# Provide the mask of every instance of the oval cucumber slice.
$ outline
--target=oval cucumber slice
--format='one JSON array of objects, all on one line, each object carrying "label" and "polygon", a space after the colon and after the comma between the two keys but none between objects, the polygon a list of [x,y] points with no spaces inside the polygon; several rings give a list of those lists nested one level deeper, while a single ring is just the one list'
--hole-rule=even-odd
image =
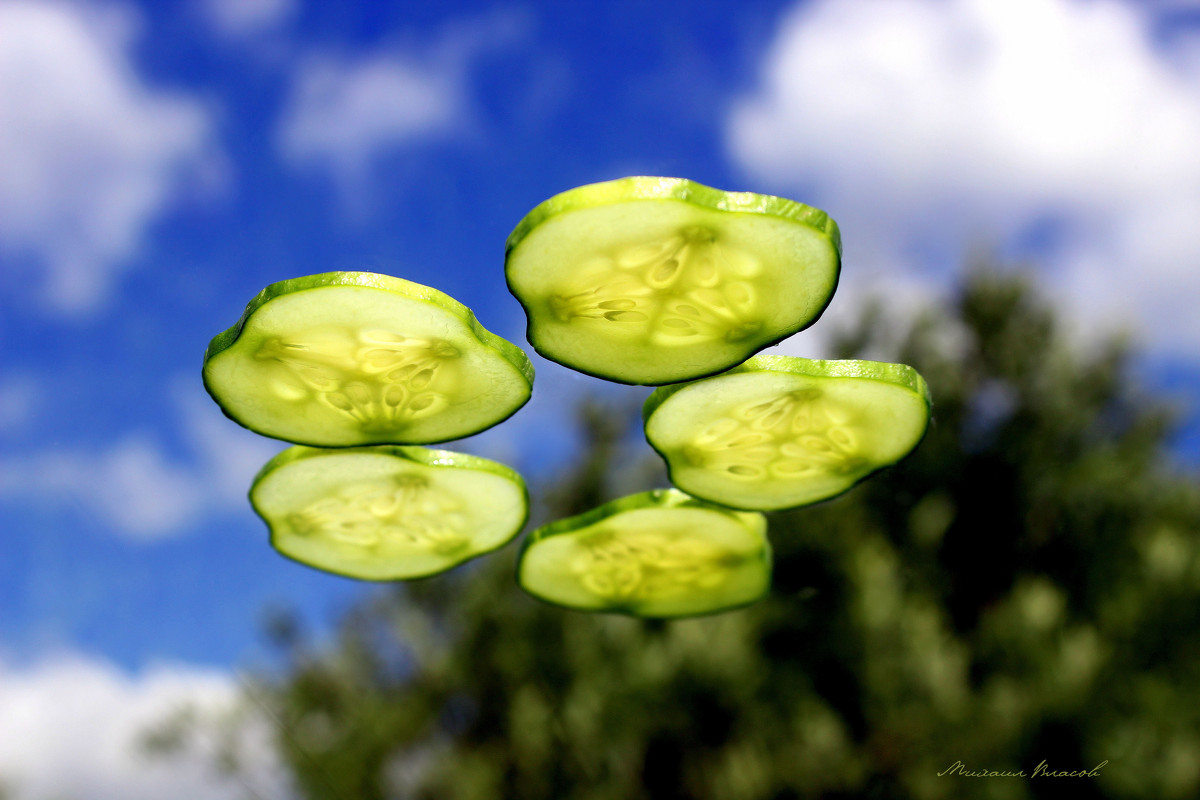
[{"label": "oval cucumber slice", "polygon": [[499,463],[469,455],[416,447],[383,446],[330,450],[295,445],[270,460],[257,475],[250,490],[251,505],[270,528],[271,543],[281,554],[314,568],[352,578],[381,581],[419,578],[441,573],[479,555],[496,550],[513,539],[528,518],[528,498],[525,483],[518,473]]},{"label": "oval cucumber slice", "polygon": [[308,445],[425,444],[461,438],[489,428],[515,413],[532,395],[533,368],[525,354],[513,344],[485,330],[466,307],[439,291],[391,276],[362,272],[332,272],[273,283],[251,300],[238,323],[213,339],[204,355],[204,385],[226,415],[243,426],[267,436]]},{"label": "oval cucumber slice", "polygon": [[922,438],[929,422],[931,399],[924,379],[907,365],[852,360],[832,361],[780,356],[758,356],[721,375],[654,391],[643,408],[646,439],[665,459],[673,483],[696,496],[734,508],[772,510],[801,506],[839,495],[878,469],[904,458]]},{"label": "oval cucumber slice", "polygon": [[618,499],[583,514],[536,529],[525,541],[518,565],[518,582],[526,591],[544,601],[580,610],[623,613],[643,617],[676,617],[709,614],[744,606],[761,598],[770,589],[771,551],[766,535],[766,520],[762,514],[735,511],[700,501],[676,490],[656,490]]},{"label": "oval cucumber slice", "polygon": [[840,265],[840,237],[836,224],[824,212],[783,198],[749,193],[723,192],[683,178],[633,177],[578,187],[537,205],[518,225],[507,240],[506,275],[510,289],[527,311],[529,343],[545,357],[582,372],[621,383],[657,385],[692,379],[729,369],[752,354],[812,324],[827,306],[836,286]]}]

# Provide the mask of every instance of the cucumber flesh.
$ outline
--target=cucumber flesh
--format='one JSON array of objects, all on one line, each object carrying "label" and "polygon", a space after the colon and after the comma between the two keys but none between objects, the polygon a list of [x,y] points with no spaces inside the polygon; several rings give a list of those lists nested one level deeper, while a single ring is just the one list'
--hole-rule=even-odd
[{"label": "cucumber flesh", "polygon": [[270,437],[316,446],[352,446],[370,444],[424,444],[461,438],[491,427],[516,412],[531,396],[533,369],[518,347],[482,329],[470,310],[438,291],[397,278],[369,273],[329,273],[272,284],[250,303],[238,324],[213,339],[206,353],[203,373],[206,387],[228,416],[244,426]]},{"label": "cucumber flesh", "polygon": [[506,544],[519,532],[529,514],[525,483],[517,473],[498,463],[473,456],[423,448],[384,446],[332,450],[295,446],[274,457],[258,474],[249,493],[252,505],[270,528],[272,545],[283,555],[315,568],[348,577],[367,580],[401,580],[432,576]]},{"label": "cucumber flesh", "polygon": [[907,365],[860,361],[823,361],[781,356],[758,356],[720,376],[656,390],[647,401],[644,410],[646,440],[665,458],[673,484],[696,496],[738,509],[778,510],[814,503],[842,493],[877,470],[906,456],[922,438],[929,420],[930,398],[924,379]]},{"label": "cucumber flesh", "polygon": [[619,499],[579,516],[560,521],[534,531],[524,545],[518,567],[518,582],[527,592],[547,602],[581,610],[615,612],[644,617],[675,617],[717,613],[752,603],[770,590],[771,552],[766,536],[766,519],[760,514],[734,511],[699,501],[675,490],[657,490]]},{"label": "cucumber flesh", "polygon": [[724,192],[683,179],[637,177],[580,187],[553,197],[530,212],[508,239],[506,266],[508,285],[528,313],[530,342],[543,356],[585,373],[623,383],[656,385],[686,380],[721,371],[812,323],[826,307],[836,286],[840,262],[840,241],[835,223],[823,212],[780,197]]}]

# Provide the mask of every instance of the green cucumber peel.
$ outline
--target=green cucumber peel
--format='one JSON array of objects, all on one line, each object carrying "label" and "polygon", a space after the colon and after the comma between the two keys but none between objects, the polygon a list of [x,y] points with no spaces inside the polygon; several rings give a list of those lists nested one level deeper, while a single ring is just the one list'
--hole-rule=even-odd
[{"label": "green cucumber peel", "polygon": [[[671,481],[690,494],[731,508],[766,511],[800,507],[836,497],[882,469],[899,462],[915,449],[928,430],[932,403],[927,383],[908,365],[858,360],[821,360],[771,355],[755,357],[721,375],[659,388],[649,396],[642,409],[647,442],[665,460]],[[763,384],[755,386],[756,376],[763,376]]]},{"label": "green cucumber peel", "polygon": [[625,178],[589,184],[559,193],[535,206],[517,225],[506,240],[506,255],[517,247],[528,233],[550,217],[573,210],[633,200],[678,200],[712,210],[767,215],[802,223],[825,234],[832,242],[840,259],[842,251],[840,228],[825,211],[783,197],[747,192],[723,191],[688,179],[650,176],[632,176]]},{"label": "green cucumber peel", "polygon": [[639,385],[664,385],[720,373],[815,323],[830,303],[841,273],[841,239],[837,225],[824,211],[781,197],[744,192],[726,192],[684,179],[639,176],[578,187],[541,202],[518,223],[506,242],[506,283],[527,314],[527,339],[542,356],[577,371],[614,382]]},{"label": "green cucumber peel", "polygon": [[205,388],[230,419],[261,434],[305,445],[339,447],[381,444],[430,444],[463,438],[498,424],[521,408],[531,398],[534,369],[526,354],[517,346],[484,329],[470,309],[440,291],[396,277],[366,272],[332,272],[281,281],[267,286],[248,303],[238,322],[212,339],[205,353],[202,374]]},{"label": "green cucumber peel", "polygon": [[[270,459],[256,475],[248,494],[253,511],[268,525],[271,546],[282,555],[307,567],[356,580],[381,581],[413,580],[437,575],[510,544],[529,520],[529,493],[522,475],[503,464],[474,455],[413,446],[376,446],[329,449],[296,445]],[[490,525],[484,545],[478,542],[479,533]],[[488,501],[500,498],[502,504],[488,508]]]},{"label": "green cucumber peel", "polygon": [[784,371],[817,378],[832,377],[860,378],[884,382],[907,388],[924,399],[927,406],[932,410],[932,397],[927,384],[923,377],[912,367],[904,364],[845,359],[834,360],[812,359],[790,356],[760,354],[750,358],[741,364],[716,375],[691,381],[682,382],[656,388],[643,404],[642,414],[643,424],[647,421],[652,413],[667,399],[678,392],[704,380],[727,375],[767,370]]},{"label": "green cucumber peel", "polygon": [[[517,581],[522,588],[541,601],[564,608],[650,618],[673,618],[703,616],[733,610],[756,602],[769,591],[772,556],[764,514],[739,511],[697,499],[675,489],[657,489],[614,500],[579,515],[542,526],[524,537],[517,564]],[[711,574],[724,569],[724,574],[735,586],[732,592],[708,588],[682,589],[667,587],[678,595],[673,599],[653,596],[662,592],[661,577],[672,578],[670,565],[654,576],[654,560],[634,565],[641,573],[642,586],[631,587],[628,598],[590,596],[581,587],[590,578],[586,568],[576,577],[550,573],[548,582],[544,567],[530,566],[540,546],[571,541],[595,546],[597,539],[616,542],[617,552],[627,554],[634,545],[623,540],[632,524],[634,538],[650,529],[652,537],[662,528],[668,529],[665,548],[661,540],[656,546],[669,558],[678,558],[697,542],[710,548],[709,554],[683,567],[687,575],[707,567]],[[702,534],[709,528],[724,524],[726,539],[733,530],[740,552],[714,550]],[[666,524],[677,511],[685,515],[692,542],[680,537],[670,539],[670,526]],[[650,526],[644,517],[634,525],[634,514],[661,511]],[[569,585],[567,594],[535,585],[539,582]],[[615,523],[611,531],[599,529],[606,521]],[[607,557],[597,563],[611,568],[612,564]],[[580,561],[577,553],[571,563]]]},{"label": "green cucumber peel", "polygon": [[525,482],[520,473],[508,466],[483,457],[465,453],[410,445],[380,445],[339,448],[326,448],[294,445],[273,456],[258,472],[252,482],[250,490],[252,505],[254,489],[264,477],[285,465],[315,458],[322,458],[332,454],[348,454],[359,453],[392,456],[425,466],[471,469],[490,473],[509,480],[525,488]]},{"label": "green cucumber peel", "polygon": [[[207,347],[203,358],[204,364],[237,341],[250,317],[260,308],[273,299],[297,292],[332,286],[372,287],[396,293],[411,299],[429,301],[456,315],[481,343],[498,351],[532,384],[535,376],[532,364],[524,352],[511,342],[487,330],[479,323],[472,310],[450,296],[430,287],[393,276],[362,271],[339,271],[288,279],[270,284],[248,302],[239,320],[229,328],[214,337]],[[205,387],[212,393],[205,374]]]}]

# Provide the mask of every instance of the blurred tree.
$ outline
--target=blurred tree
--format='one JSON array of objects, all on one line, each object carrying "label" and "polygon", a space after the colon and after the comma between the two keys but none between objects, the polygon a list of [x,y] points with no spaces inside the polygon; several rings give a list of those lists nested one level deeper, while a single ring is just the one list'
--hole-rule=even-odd
[{"label": "blurred tree", "polygon": [[[1200,790],[1200,493],[1196,479],[1169,469],[1165,453],[1173,416],[1162,399],[1143,394],[1131,380],[1129,349],[1117,339],[1085,349],[1065,337],[1052,311],[1024,278],[977,270],[945,309],[926,311],[900,333],[875,312],[838,342],[841,356],[885,357],[914,365],[928,380],[935,400],[934,424],[914,455],[834,501],[770,517],[776,561],[772,594],[751,608],[708,618],[660,623],[546,607],[522,593],[513,580],[514,547],[453,574],[381,592],[346,618],[335,646],[316,647],[282,619],[273,630],[285,663],[281,673],[261,678],[254,696],[277,723],[276,747],[305,800],[552,798],[556,800],[870,798],[1194,798]],[[633,456],[620,444],[641,433],[636,410],[590,405],[583,413],[588,445],[581,466],[544,496],[543,521],[579,512],[618,495],[665,483],[661,467],[645,445]],[[960,761],[969,771],[1089,770],[1107,760],[1094,778],[983,778],[941,773]]]}]

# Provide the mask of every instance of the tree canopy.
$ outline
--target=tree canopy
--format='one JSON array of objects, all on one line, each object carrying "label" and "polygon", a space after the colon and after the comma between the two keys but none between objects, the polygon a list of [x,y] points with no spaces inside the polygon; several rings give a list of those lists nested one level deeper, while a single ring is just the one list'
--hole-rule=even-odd
[{"label": "tree canopy", "polygon": [[[268,704],[277,723],[275,745],[305,800],[544,798],[558,800],[709,798],[1021,798],[1072,797],[1189,798],[1200,790],[1200,485],[1167,462],[1172,408],[1131,380],[1131,349],[1118,338],[1086,347],[1065,333],[1055,312],[1028,280],[1012,273],[980,270],[968,276],[948,304],[922,312],[902,333],[871,311],[836,344],[842,357],[883,356],[912,365],[926,377],[934,398],[934,420],[926,438],[910,457],[831,502],[769,516],[775,563],[772,593],[752,607],[712,617],[666,622],[567,611],[532,600],[513,581],[515,546],[447,575],[378,592],[345,619],[335,644],[318,646],[282,620],[273,629],[285,668],[260,679],[253,701]],[[622,447],[641,432],[637,409],[590,404],[581,413],[588,444],[570,475],[539,491],[541,522],[586,510],[617,495],[666,484],[661,466],[649,448]],[[1053,771],[1097,770],[1093,778],[969,777],[963,771],[1032,772],[1042,761]]]}]

